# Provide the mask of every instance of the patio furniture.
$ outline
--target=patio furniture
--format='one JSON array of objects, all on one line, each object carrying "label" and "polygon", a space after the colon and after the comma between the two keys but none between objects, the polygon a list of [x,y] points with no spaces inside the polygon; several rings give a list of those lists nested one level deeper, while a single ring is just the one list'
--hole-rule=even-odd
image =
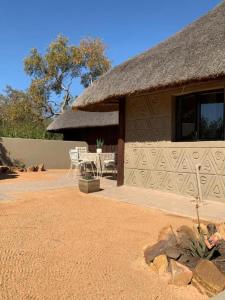
[{"label": "patio furniture", "polygon": [[81,153],[87,153],[88,151],[87,152],[87,147],[75,147],[75,150],[78,151],[78,157],[79,157]]},{"label": "patio furniture", "polygon": [[115,153],[97,153],[97,164],[96,162],[97,168],[97,174],[101,176],[102,177],[104,173],[105,172],[110,169],[111,170],[116,171],[116,164],[115,157]]},{"label": "patio furniture", "polygon": [[73,170],[80,169],[80,168],[82,165],[82,161],[79,160],[79,154],[77,150],[75,149],[71,149],[69,150],[70,162],[70,168],[68,174],[69,176]]},{"label": "patio furniture", "polygon": [[116,172],[116,164],[115,153],[107,153],[108,155],[107,154],[103,162],[103,173],[108,170],[110,170]]},{"label": "patio furniture", "polygon": [[88,166],[92,167],[91,168],[92,173],[95,177],[96,161],[96,153],[82,152],[80,152],[79,157],[80,162],[81,160],[83,167],[84,165],[85,173],[86,171]]}]

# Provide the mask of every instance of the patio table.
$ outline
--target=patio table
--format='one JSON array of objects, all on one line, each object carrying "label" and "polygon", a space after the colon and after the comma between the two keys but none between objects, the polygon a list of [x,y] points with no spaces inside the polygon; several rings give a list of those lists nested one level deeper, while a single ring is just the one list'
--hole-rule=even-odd
[{"label": "patio table", "polygon": [[85,164],[85,163],[89,163],[91,165],[92,171],[94,174],[95,175],[94,171],[94,167],[96,168],[97,172],[97,176],[101,176],[101,178],[103,174],[104,162],[107,161],[115,161],[115,153],[93,153],[87,152],[85,153],[80,153],[80,161]]}]

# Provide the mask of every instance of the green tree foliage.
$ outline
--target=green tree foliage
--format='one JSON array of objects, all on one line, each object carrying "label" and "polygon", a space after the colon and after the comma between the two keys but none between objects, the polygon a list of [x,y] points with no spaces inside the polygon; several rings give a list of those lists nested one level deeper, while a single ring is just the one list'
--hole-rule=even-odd
[{"label": "green tree foliage", "polygon": [[0,136],[9,137],[34,138],[41,138],[57,139],[61,136],[53,136],[52,134],[46,133],[46,128],[50,120],[43,118],[42,110],[35,102],[31,101],[30,96],[26,92],[17,90],[12,88],[9,85],[6,89],[5,94],[0,94],[0,113],[1,117],[0,122]]},{"label": "green tree foliage", "polygon": [[33,79],[29,88],[29,93],[33,100],[40,108],[44,110],[46,116],[52,116],[59,111],[59,108],[55,102],[51,100],[53,95],[57,95],[62,97],[61,105],[60,106],[62,111],[69,105],[71,101],[75,99],[71,93],[71,87],[74,79],[79,78],[81,83],[84,87],[88,87],[90,84],[111,67],[110,60],[106,57],[105,52],[106,47],[100,39],[82,39],[79,46],[69,45],[68,39],[63,36],[58,36],[57,39],[50,44],[45,54],[41,55],[37,49],[32,49],[29,56],[25,58],[24,65],[25,72]]}]

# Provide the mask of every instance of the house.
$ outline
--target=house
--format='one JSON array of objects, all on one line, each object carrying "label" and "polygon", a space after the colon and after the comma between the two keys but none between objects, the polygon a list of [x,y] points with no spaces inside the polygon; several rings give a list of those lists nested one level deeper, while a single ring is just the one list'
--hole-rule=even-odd
[{"label": "house", "polygon": [[184,195],[196,196],[198,192],[196,176],[196,165],[201,164],[200,179],[204,199],[214,199],[225,202],[225,128],[224,124],[225,52],[225,2],[223,1],[219,6],[167,40],[153,48],[127,61],[108,72],[84,91],[73,105],[74,109],[94,111],[102,111],[119,110],[118,170],[118,185],[126,184],[176,193]]},{"label": "house", "polygon": [[48,126],[47,131],[55,133],[63,133],[63,139],[69,141],[86,141],[88,144],[90,152],[96,152],[96,139],[100,138],[104,140],[104,144],[103,149],[104,152],[116,152],[117,148],[118,134],[118,112],[87,112],[79,111],[75,112],[71,111],[66,111],[61,114]]}]

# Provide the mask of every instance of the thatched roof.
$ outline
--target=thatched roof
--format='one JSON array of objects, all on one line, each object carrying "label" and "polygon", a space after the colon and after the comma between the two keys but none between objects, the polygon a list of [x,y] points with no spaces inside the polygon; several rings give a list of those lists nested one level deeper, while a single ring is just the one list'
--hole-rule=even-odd
[{"label": "thatched roof", "polygon": [[102,76],[88,88],[84,92],[73,104],[73,109],[95,110],[99,102],[111,102],[113,108],[113,100],[120,97],[128,95],[182,85],[186,83],[195,82],[204,80],[225,78],[225,2],[223,1],[220,5],[201,18],[159,45],[129,60],[114,68]]},{"label": "thatched roof", "polygon": [[48,126],[47,131],[56,132],[62,132],[63,130],[72,129],[82,128],[93,127],[104,127],[109,126],[118,125],[118,112],[87,112],[79,111],[75,112],[71,111],[66,111],[57,117],[56,117],[54,121]]}]

